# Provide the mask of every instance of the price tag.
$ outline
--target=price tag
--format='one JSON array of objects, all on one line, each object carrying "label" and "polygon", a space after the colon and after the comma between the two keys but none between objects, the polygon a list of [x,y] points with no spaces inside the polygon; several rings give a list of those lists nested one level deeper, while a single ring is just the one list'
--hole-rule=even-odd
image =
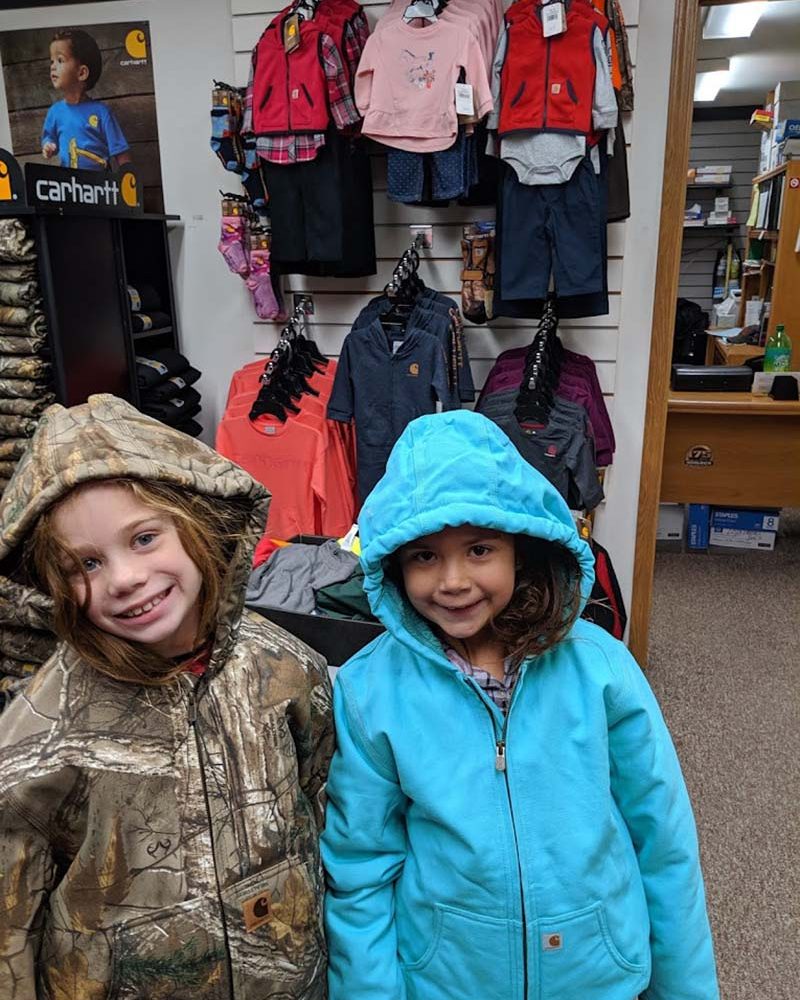
[{"label": "price tag", "polygon": [[472,85],[466,84],[455,84],[455,96],[456,110],[457,114],[472,116],[474,113],[474,108],[473,89]]},{"label": "price tag", "polygon": [[544,37],[548,38],[563,33],[566,29],[566,17],[564,3],[559,0],[545,4],[541,8],[543,32]]},{"label": "price tag", "polygon": [[289,54],[299,47],[300,43],[300,19],[296,12],[285,19],[284,26],[284,48],[286,53]]}]

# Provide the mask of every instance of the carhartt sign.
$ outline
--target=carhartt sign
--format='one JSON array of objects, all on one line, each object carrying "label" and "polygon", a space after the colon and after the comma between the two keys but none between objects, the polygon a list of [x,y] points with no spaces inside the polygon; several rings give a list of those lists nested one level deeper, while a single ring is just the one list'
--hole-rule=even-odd
[{"label": "carhartt sign", "polygon": [[140,214],[142,210],[135,173],[129,166],[117,173],[103,173],[87,170],[74,170],[31,163],[26,165],[26,181],[28,204],[33,205],[39,204],[57,207],[65,207],[95,210],[104,214]]}]

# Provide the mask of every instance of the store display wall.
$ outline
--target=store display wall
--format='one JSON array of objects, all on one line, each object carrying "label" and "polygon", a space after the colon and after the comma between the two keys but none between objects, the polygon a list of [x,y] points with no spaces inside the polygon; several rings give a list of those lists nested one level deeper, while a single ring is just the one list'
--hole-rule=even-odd
[{"label": "store display wall", "polygon": [[[231,177],[208,149],[208,110],[212,77],[245,84],[251,48],[280,0],[162,0],[157,4],[139,0],[119,2],[59,6],[59,22],[94,23],[141,19],[151,22],[158,120],[166,209],[181,215],[183,224],[170,232],[184,351],[205,374],[198,388],[203,392],[205,436],[210,441],[222,411],[231,375],[240,365],[273,347],[280,329],[276,324],[254,322],[250,296],[243,283],[232,282],[219,256],[219,190],[231,190]],[[673,8],[661,0],[624,0],[634,61],[648,71],[636,73],[636,113],[624,119],[630,150],[631,220],[609,228],[609,278],[612,304],[609,316],[562,324],[565,345],[593,357],[615,426],[618,447],[614,466],[606,485],[607,502],[597,511],[596,536],[613,553],[625,599],[630,600],[656,256],[668,98]],[[375,200],[380,274],[372,278],[340,281],[292,277],[290,287],[313,290],[316,312],[311,319],[319,347],[336,357],[351,322],[370,294],[383,287],[393,264],[410,241],[408,223],[434,223],[434,250],[427,253],[425,279],[442,291],[458,292],[460,224],[493,215],[493,210],[411,208],[388,202],[385,192],[385,159],[375,158]],[[476,328],[467,334],[478,386],[500,350],[530,343],[534,327],[529,322],[504,319],[488,328]],[[4,11],[5,30],[53,24],[53,9]],[[4,97],[0,93],[0,146],[10,142]],[[386,5],[366,4],[373,24]]]},{"label": "store display wall", "polygon": [[[595,361],[601,386],[616,429],[628,443],[623,454],[618,451],[606,485],[607,502],[597,511],[596,534],[614,553],[626,599],[630,600],[633,550],[644,399],[638,391],[646,381],[655,250],[660,202],[660,186],[668,87],[672,17],[671,5],[658,4],[655,0],[624,0],[623,7],[634,65],[647,53],[648,74],[636,74],[637,111],[622,117],[628,146],[633,218],[608,226],[610,311],[607,316],[562,321],[560,331],[565,347],[590,356]],[[289,292],[312,292],[315,312],[309,319],[317,345],[328,355],[337,357],[354,318],[370,297],[385,287],[398,257],[410,243],[409,224],[433,224],[434,249],[425,251],[421,270],[426,282],[444,293],[459,297],[461,267],[460,242],[463,223],[495,217],[495,208],[452,207],[439,209],[401,205],[386,198],[386,156],[376,153],[373,157],[374,202],[378,273],[370,278],[326,279],[294,275],[285,280]],[[479,389],[500,351],[529,344],[536,328],[535,321],[500,318],[487,327],[466,327],[475,384]],[[244,86],[248,79],[251,51],[269,20],[283,5],[280,0],[232,0],[232,25],[235,54],[235,84]],[[254,346],[258,353],[268,354],[275,345],[278,328],[274,323],[254,322]],[[627,352],[626,366],[634,383],[631,393],[620,382],[620,351]],[[380,18],[387,4],[364,2],[371,27]],[[641,24],[651,25],[647,39],[642,38]]]},{"label": "store display wall", "polygon": [[744,113],[741,120],[701,121],[693,123],[689,159],[689,167],[697,167],[709,164],[732,165],[731,185],[722,189],[690,188],[687,195],[687,206],[699,201],[706,216],[717,195],[730,197],[730,208],[739,224],[716,234],[705,229],[685,231],[681,264],[679,295],[697,303],[705,310],[710,312],[712,303],[712,277],[718,251],[725,248],[728,238],[732,238],[740,254],[744,253],[747,229],[746,223],[750,208],[753,178],[758,172],[759,151],[762,131],[750,125]]}]

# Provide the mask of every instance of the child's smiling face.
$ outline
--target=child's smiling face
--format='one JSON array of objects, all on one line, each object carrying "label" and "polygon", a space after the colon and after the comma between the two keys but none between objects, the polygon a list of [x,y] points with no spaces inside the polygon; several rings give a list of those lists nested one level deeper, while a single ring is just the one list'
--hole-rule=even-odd
[{"label": "child's smiling face", "polygon": [[398,554],[407,596],[413,607],[449,640],[469,640],[471,650],[478,654],[494,646],[491,623],[507,606],[513,595],[516,579],[514,536],[503,532],[467,525],[448,527],[403,546]]},{"label": "child's smiling face", "polygon": [[62,91],[75,89],[84,85],[88,79],[89,69],[74,56],[70,39],[54,40],[50,45],[50,78],[54,88]]}]

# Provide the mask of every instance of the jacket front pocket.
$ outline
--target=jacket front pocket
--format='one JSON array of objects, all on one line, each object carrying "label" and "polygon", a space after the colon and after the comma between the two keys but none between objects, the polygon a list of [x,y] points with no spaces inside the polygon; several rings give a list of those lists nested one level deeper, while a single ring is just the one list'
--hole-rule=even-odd
[{"label": "jacket front pocket", "polygon": [[259,110],[263,109],[269,100],[272,94],[273,90],[273,85],[269,85],[266,89],[264,96],[259,105]]},{"label": "jacket front pocket", "polygon": [[112,946],[112,980],[109,995],[110,1000],[139,1000],[143,997],[168,997],[172,1000],[221,1000],[231,995],[227,981],[227,956],[224,944],[224,936],[216,907],[200,898],[177,906],[152,912],[115,927]]},{"label": "jacket front pocket", "polygon": [[431,1000],[434,996],[452,1000],[506,1000],[520,993],[523,979],[521,969],[515,978],[512,939],[515,934],[521,946],[522,930],[518,922],[473,913],[445,905],[437,905],[434,911],[431,937],[417,960],[401,964],[409,1000]]},{"label": "jacket front pocket", "polygon": [[265,995],[296,995],[313,1000],[324,985],[326,969],[326,954],[322,926],[322,873],[315,874],[308,862],[290,857],[223,890],[228,939],[231,950],[234,980],[242,996],[249,996],[255,980]]},{"label": "jacket front pocket", "polygon": [[514,107],[518,104],[521,99],[526,88],[526,82],[528,81],[523,80],[514,96],[511,100],[509,106]]},{"label": "jacket front pocket", "polygon": [[305,84],[301,82],[301,87],[308,103],[310,107],[314,108],[314,102]]},{"label": "jacket front pocket", "polygon": [[[612,998],[634,996],[649,980],[648,962],[637,963],[620,953],[611,936],[602,904],[597,903],[585,908],[555,917],[543,917],[538,922],[537,929],[542,1000],[563,1000],[574,997],[584,1000],[608,1000]],[[643,930],[643,949],[647,944],[647,931]]]}]

